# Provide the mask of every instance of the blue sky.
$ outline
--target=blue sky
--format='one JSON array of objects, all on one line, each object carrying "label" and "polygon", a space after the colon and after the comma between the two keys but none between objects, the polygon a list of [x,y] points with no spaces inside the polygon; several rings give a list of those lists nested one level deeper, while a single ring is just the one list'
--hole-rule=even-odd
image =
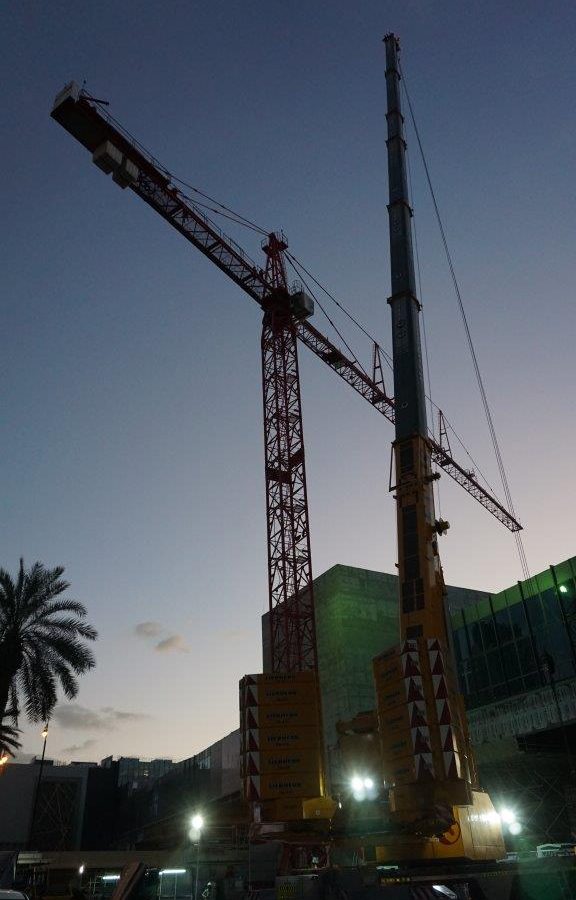
[{"label": "blue sky", "polygon": [[[175,173],[270,229],[284,229],[292,252],[390,348],[383,34],[391,29],[401,36],[404,66],[467,309],[533,572],[574,554],[574,229],[574,40],[576,13],[571,3],[347,2],[101,2],[15,3],[4,10],[3,95],[3,196],[7,231],[2,251],[4,340],[1,364],[3,441],[2,565],[15,570],[19,556],[62,565],[100,634],[97,669],[83,680],[77,706],[60,712],[50,733],[50,753],[65,758],[100,758],[110,753],[185,757],[236,726],[237,679],[260,668],[260,616],[267,605],[258,307],[129,191],[121,192],[91,164],[88,154],[48,117],[54,95],[73,77],[110,102],[113,114]],[[393,502],[387,491],[391,427],[302,347],[301,365],[314,568],[318,574],[337,562],[393,572],[396,555]],[[412,135],[408,131],[433,394],[491,482],[499,488],[473,372]],[[442,481],[441,512],[453,525],[441,548],[446,578],[451,583],[497,591],[522,576],[511,535],[458,488]],[[223,225],[256,259],[260,251],[255,234]],[[35,729],[26,731],[25,750],[38,752],[41,740]],[[360,353],[367,347],[346,329]],[[329,331],[320,313],[314,324]]]}]

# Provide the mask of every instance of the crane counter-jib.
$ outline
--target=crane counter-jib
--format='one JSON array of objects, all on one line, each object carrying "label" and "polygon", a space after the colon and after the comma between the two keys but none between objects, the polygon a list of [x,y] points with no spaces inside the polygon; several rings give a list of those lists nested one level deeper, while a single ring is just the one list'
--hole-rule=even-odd
[{"label": "crane counter-jib", "polygon": [[269,287],[261,270],[234,241],[223,235],[218,226],[186,200],[170,180],[169,173],[162,169],[154,158],[116,126],[108,115],[98,106],[97,102],[81,91],[76,83],[71,82],[56,97],[50,116],[92,153],[94,163],[107,174],[111,173],[119,187],[129,187],[166,219],[202,252],[206,255],[260,305],[264,306]]},{"label": "crane counter-jib", "polygon": [[[160,181],[160,174],[151,159],[147,158],[132,142],[113,125],[109,118],[97,107],[96,102],[83,93],[75,82],[71,82],[60,91],[55,99],[51,116],[57,122],[88,150],[93,154],[105,141],[110,141],[123,153],[128,156],[140,169]],[[169,179],[163,178],[164,186],[169,186]]]}]

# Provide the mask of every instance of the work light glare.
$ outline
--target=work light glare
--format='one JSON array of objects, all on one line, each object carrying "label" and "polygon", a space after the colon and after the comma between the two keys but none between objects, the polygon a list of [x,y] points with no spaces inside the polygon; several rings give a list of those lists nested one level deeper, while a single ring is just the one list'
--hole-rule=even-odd
[{"label": "work light glare", "polygon": [[513,810],[507,808],[503,808],[500,812],[501,819],[505,824],[510,825],[516,821],[516,815]]}]

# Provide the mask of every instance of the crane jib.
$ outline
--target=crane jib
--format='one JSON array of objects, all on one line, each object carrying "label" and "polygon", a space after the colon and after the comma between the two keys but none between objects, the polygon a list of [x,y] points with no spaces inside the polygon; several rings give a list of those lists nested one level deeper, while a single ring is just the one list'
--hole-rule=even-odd
[{"label": "crane jib", "polygon": [[[244,252],[213,223],[188,202],[171,183],[167,173],[158,165],[157,161],[117,126],[96,102],[71,82],[57,95],[51,114],[52,118],[96,157],[96,164],[104,171],[116,172],[115,182],[121,187],[129,187],[195,246],[263,308],[266,304],[265,298],[270,289],[263,272]],[[367,374],[306,319],[296,322],[296,332],[299,340],[390,422],[395,422],[395,404]],[[521,526],[517,521],[442,448],[433,446],[432,454],[435,461],[472,496],[511,531],[519,531]],[[137,171],[127,169],[124,160],[128,160]]]}]

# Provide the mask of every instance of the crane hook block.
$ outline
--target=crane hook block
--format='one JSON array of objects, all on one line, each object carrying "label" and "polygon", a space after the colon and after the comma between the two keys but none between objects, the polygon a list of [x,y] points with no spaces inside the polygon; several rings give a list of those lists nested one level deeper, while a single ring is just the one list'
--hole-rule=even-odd
[{"label": "crane hook block", "polygon": [[450,527],[450,523],[445,520],[440,519],[435,521],[434,530],[438,535],[444,534]]}]

